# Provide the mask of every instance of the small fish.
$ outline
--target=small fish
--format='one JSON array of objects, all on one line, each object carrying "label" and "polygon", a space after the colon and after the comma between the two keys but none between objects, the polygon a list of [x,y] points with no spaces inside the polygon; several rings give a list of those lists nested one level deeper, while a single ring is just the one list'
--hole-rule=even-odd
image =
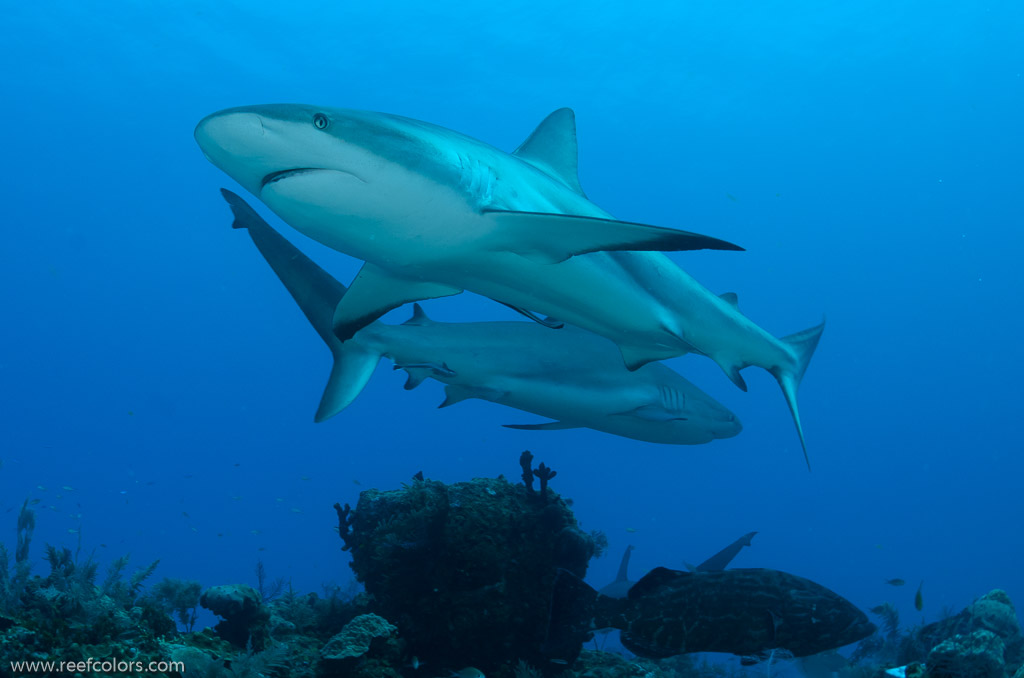
[{"label": "small fish", "polygon": [[65,485],[61,487],[62,490],[67,491],[75,491],[75,488],[71,486]]},{"label": "small fish", "polygon": [[185,511],[182,511],[182,516],[187,519],[190,519],[190,515]]},{"label": "small fish", "polygon": [[311,479],[311,477],[307,475],[303,475],[299,477],[301,478],[301,480],[307,481]]},{"label": "small fish", "polygon": [[67,530],[69,534],[77,534],[78,532],[78,530],[72,528],[68,528],[68,530]]},{"label": "small fish", "polygon": [[410,663],[406,666],[415,670],[419,670],[425,663],[420,660],[417,656],[413,656],[410,661]]},{"label": "small fish", "polygon": [[134,416],[134,411],[130,410],[128,412],[128,416]]},{"label": "small fish", "polygon": [[923,581],[922,581],[915,595],[914,604],[917,611],[922,611],[923,607],[923,598],[922,591]]},{"label": "small fish", "polygon": [[242,499],[242,497],[238,495],[234,495],[230,497],[233,500],[238,501]]},{"label": "small fish", "polygon": [[105,543],[100,543],[100,547],[104,548],[108,548],[108,545]]},{"label": "small fish", "polygon": [[289,510],[293,513],[302,513],[302,510],[299,508],[293,507]]},{"label": "small fish", "polygon": [[635,528],[631,527],[627,527],[626,530],[626,532],[631,533],[636,533],[638,530]]},{"label": "small fish", "polygon": [[726,195],[729,200],[734,202],[738,202],[738,198],[730,193],[727,192]]},{"label": "small fish", "polygon": [[198,529],[195,527],[190,527],[191,531],[198,533]]},{"label": "small fish", "polygon": [[892,579],[885,580],[885,583],[889,585],[898,587],[900,586],[904,586],[906,582],[900,578],[894,578]]},{"label": "small fish", "polygon": [[250,530],[250,533],[254,535],[259,535],[263,532],[261,530],[257,529],[252,529],[254,530]]},{"label": "small fish", "polygon": [[33,499],[30,502],[31,505],[36,505],[40,503],[41,503],[41,499],[37,498]]},{"label": "small fish", "polygon": [[37,485],[37,489],[41,491],[46,491],[47,488],[46,487],[41,485]]}]

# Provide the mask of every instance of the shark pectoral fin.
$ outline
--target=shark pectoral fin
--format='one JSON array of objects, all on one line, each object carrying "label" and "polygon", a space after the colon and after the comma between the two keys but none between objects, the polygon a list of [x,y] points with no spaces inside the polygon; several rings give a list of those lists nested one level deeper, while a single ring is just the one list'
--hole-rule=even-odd
[{"label": "shark pectoral fin", "polygon": [[557,263],[578,255],[601,251],[674,251],[708,249],[739,250],[743,248],[719,239],[694,233],[667,228],[600,218],[544,213],[503,211],[485,211],[484,216],[493,223],[492,249],[509,251],[541,263]]},{"label": "shark pectoral fin", "polygon": [[548,115],[525,141],[514,151],[513,155],[541,170],[578,194],[585,196],[578,179],[578,147],[574,111],[569,108],[561,108]]},{"label": "shark pectoral fin", "polygon": [[656,422],[679,421],[684,421],[688,418],[679,416],[659,405],[644,405],[630,410],[616,413],[612,416],[629,416],[634,417],[648,421]]},{"label": "shark pectoral fin", "polygon": [[445,385],[445,399],[437,408],[444,408],[456,404],[464,400],[476,398],[493,402],[499,402],[501,398],[507,395],[508,392],[480,387],[472,387],[454,384]]},{"label": "shark pectoral fin", "polygon": [[553,421],[536,424],[507,424],[502,426],[506,428],[521,430],[565,430],[570,429],[583,428],[583,426],[578,424],[574,424],[562,421]]},{"label": "shark pectoral fin", "polygon": [[461,293],[462,289],[437,283],[400,278],[371,263],[365,263],[334,311],[333,330],[339,340],[346,341],[361,329],[391,310],[412,301],[449,296]]},{"label": "shark pectoral fin", "polygon": [[564,323],[550,318],[542,318],[531,311],[505,302],[499,302],[535,322],[545,327],[552,329],[560,329],[564,327]]}]

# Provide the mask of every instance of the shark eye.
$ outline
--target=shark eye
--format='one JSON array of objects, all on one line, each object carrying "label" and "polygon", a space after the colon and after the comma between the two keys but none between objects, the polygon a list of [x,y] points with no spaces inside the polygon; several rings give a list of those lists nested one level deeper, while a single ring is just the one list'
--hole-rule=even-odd
[{"label": "shark eye", "polygon": [[314,126],[318,129],[322,130],[327,128],[329,124],[328,118],[324,114],[318,113],[314,115],[313,120]]}]

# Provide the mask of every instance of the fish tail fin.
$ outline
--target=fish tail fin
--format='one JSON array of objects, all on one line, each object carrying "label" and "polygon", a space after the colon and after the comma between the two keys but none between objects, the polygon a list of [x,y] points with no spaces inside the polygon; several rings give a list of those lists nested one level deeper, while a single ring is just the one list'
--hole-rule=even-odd
[{"label": "fish tail fin", "polygon": [[331,346],[334,361],[330,375],[314,419],[318,424],[332,417],[347,407],[362,391],[372,375],[381,357],[381,352],[372,350],[356,339],[345,343]]},{"label": "fish tail fin", "polygon": [[795,357],[795,362],[792,368],[788,370],[777,367],[772,370],[782,390],[794,421],[808,468],[810,471],[810,463],[798,408],[797,393],[804,374],[818,344],[825,325],[823,321],[820,325],[802,331],[782,338],[781,342],[791,349]]},{"label": "fish tail fin", "polygon": [[579,654],[585,641],[589,639],[592,629],[591,623],[599,594],[581,579],[567,570],[559,569],[555,578],[549,615],[548,629],[542,650],[550,659],[571,664]]}]

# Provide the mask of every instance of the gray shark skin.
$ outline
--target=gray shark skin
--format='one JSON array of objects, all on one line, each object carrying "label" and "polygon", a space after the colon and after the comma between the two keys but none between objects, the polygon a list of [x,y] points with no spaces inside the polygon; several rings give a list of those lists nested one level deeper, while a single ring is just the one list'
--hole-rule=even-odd
[{"label": "gray shark skin", "polygon": [[620,629],[623,646],[643,657],[662,657],[695,652],[725,652],[747,657],[784,649],[796,657],[807,656],[859,641],[877,630],[863,612],[841,596],[810,580],[777,570],[745,569],[693,573],[657,568],[633,585],[626,599],[604,597],[570,573],[560,570],[556,581],[545,653],[555,659],[572,662],[590,631],[607,627]]},{"label": "gray shark skin", "polygon": [[417,304],[413,318],[398,327],[374,322],[343,343],[332,332],[333,311],[346,292],[345,287],[284,239],[237,195],[221,189],[235,216],[234,227],[245,229],[334,356],[334,367],[315,419],[322,422],[350,404],[366,384],[383,355],[409,374],[406,389],[413,388],[429,377],[446,384],[446,406],[468,398],[480,398],[557,420],[548,423],[511,426],[522,429],[546,430],[585,427],[643,441],[668,444],[700,444],[737,435],[742,428],[734,414],[661,363],[647,365],[633,372],[625,369],[614,346],[605,339],[579,329],[553,331],[532,322],[441,323],[429,320]]},{"label": "gray shark skin", "polygon": [[394,115],[293,104],[275,104],[227,109],[204,118],[195,129],[195,138],[206,157],[301,233],[366,263],[333,314],[333,329],[342,341],[390,309],[411,301],[446,296],[469,290],[524,311],[544,314],[613,340],[629,369],[690,351],[712,358],[738,387],[747,390],[739,371],[754,364],[770,372],[781,386],[810,467],[795,395],[824,325],[777,340],[739,312],[734,294],[715,296],[659,251],[694,249],[741,249],[733,244],[696,234],[618,221],[587,199],[578,182],[575,119],[571,109],[558,109],[512,154],[442,127]]}]

